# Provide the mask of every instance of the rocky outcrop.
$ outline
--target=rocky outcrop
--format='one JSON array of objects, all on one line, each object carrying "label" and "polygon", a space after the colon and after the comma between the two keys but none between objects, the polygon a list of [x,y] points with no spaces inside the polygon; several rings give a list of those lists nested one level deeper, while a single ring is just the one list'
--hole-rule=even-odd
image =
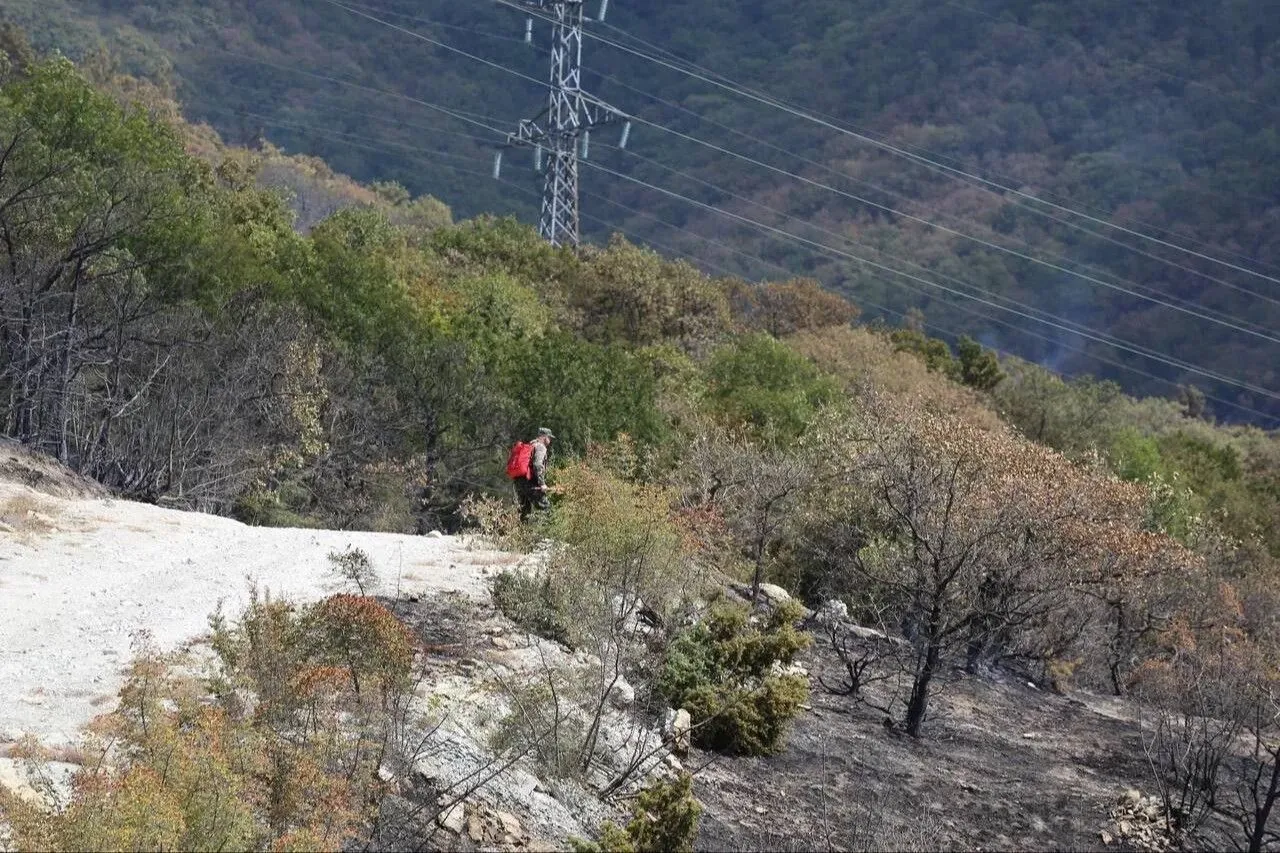
[{"label": "rocky outcrop", "polygon": [[1100,833],[1100,841],[1107,846],[1115,844],[1152,853],[1167,853],[1179,848],[1175,832],[1176,822],[1172,819],[1160,797],[1146,796],[1136,789],[1129,789],[1119,799],[1109,814],[1111,821]]}]

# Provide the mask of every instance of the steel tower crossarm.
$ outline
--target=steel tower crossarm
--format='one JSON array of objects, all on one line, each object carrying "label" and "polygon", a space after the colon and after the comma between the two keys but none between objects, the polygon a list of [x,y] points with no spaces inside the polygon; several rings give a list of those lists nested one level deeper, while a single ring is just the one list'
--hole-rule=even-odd
[{"label": "steel tower crossarm", "polygon": [[555,246],[576,246],[580,242],[579,189],[579,168],[580,146],[585,149],[592,129],[625,120],[626,116],[615,108],[583,91],[581,85],[584,0],[524,0],[523,5],[540,11],[553,22],[549,99],[546,111],[535,119],[521,121],[516,132],[508,136],[508,144],[535,147],[539,153],[536,159],[541,164],[543,150],[546,154],[544,187],[539,227],[540,235]]}]

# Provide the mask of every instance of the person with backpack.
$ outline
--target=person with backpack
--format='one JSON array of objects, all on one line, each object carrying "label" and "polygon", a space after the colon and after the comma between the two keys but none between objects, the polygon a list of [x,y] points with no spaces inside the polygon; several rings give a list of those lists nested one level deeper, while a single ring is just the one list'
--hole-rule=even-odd
[{"label": "person with backpack", "polygon": [[545,510],[551,508],[547,495],[546,472],[549,448],[555,437],[549,428],[539,428],[537,437],[529,442],[519,441],[513,447],[509,456],[507,467],[508,476],[512,478],[519,503],[521,520],[527,520],[534,509]]}]

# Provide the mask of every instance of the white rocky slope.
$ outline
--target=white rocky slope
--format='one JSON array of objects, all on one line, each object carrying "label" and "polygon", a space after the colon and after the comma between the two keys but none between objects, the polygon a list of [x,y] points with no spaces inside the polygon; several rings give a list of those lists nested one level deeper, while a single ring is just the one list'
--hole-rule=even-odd
[{"label": "white rocky slope", "polygon": [[310,602],[331,593],[339,586],[327,555],[354,547],[368,554],[382,578],[382,591],[416,595],[453,590],[478,599],[489,597],[484,575],[496,556],[464,538],[253,528],[228,519],[109,499],[51,496],[21,484],[0,482],[0,747],[29,733],[49,745],[72,744],[83,725],[112,705],[137,632],[146,630],[160,649],[173,649],[208,630],[208,617],[222,601],[229,615],[240,613],[252,583],[276,596]]},{"label": "white rocky slope", "polygon": [[[391,596],[407,614],[425,608],[427,621],[454,622],[463,641],[450,657],[428,653],[430,678],[421,688],[421,709],[440,724],[410,768],[397,768],[396,785],[425,786],[441,792],[441,804],[463,793],[466,800],[438,816],[431,831],[466,837],[461,843],[503,849],[554,846],[568,836],[585,836],[613,813],[593,793],[640,755],[643,778],[670,762],[659,733],[626,713],[630,700],[604,710],[599,749],[607,755],[588,783],[545,784],[529,758],[513,763],[493,753],[491,739],[509,707],[513,686],[543,682],[551,672],[599,671],[600,660],[523,633],[493,608],[487,576],[521,562],[520,556],[492,550],[472,537],[414,536],[301,529],[252,528],[229,519],[110,499],[55,466],[27,457],[6,457],[0,445],[0,785],[31,795],[23,765],[6,755],[13,744],[28,734],[73,756],[85,723],[113,708],[136,642],[143,636],[162,651],[178,649],[207,633],[209,615],[220,606],[231,619],[243,611],[251,589],[303,603],[352,587],[335,572],[328,555],[356,548],[367,554],[381,581],[376,593]],[[76,767],[55,761],[49,769],[63,782]],[[18,481],[37,480],[43,492]],[[0,851],[5,850],[4,827],[0,825]]]}]

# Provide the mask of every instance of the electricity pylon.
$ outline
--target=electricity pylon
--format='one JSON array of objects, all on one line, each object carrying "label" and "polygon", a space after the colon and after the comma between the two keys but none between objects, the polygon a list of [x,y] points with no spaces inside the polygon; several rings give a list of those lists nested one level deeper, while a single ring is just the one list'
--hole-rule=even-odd
[{"label": "electricity pylon", "polygon": [[[507,144],[532,147],[535,152],[535,168],[543,171],[545,151],[545,178],[539,229],[540,235],[554,246],[577,246],[580,240],[579,213],[579,157],[589,157],[590,132],[596,128],[621,122],[625,123],[620,147],[625,147],[630,128],[627,116],[617,109],[581,89],[584,0],[521,0],[522,4],[545,13],[539,17],[550,18],[553,24],[549,107],[536,118],[521,120],[516,132],[508,135]],[[526,42],[532,42],[533,17],[526,24]],[[602,0],[599,21],[603,19],[609,0]],[[499,176],[501,157],[499,152],[494,168],[495,177]]]}]

